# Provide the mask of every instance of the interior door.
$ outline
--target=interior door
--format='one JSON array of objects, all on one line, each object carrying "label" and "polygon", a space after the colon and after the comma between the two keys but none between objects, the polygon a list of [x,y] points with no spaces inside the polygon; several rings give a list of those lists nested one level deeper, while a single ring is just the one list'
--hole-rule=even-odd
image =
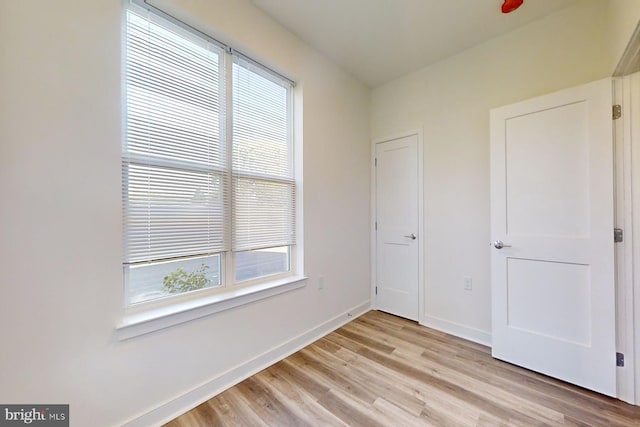
[{"label": "interior door", "polygon": [[414,135],[376,144],[376,302],[376,309],[417,321],[419,312],[419,268],[418,223],[418,135]]},{"label": "interior door", "polygon": [[492,351],[494,357],[612,396],[616,395],[614,254],[613,241],[613,157],[612,151],[611,80],[607,79],[496,109],[491,112],[492,319]]}]

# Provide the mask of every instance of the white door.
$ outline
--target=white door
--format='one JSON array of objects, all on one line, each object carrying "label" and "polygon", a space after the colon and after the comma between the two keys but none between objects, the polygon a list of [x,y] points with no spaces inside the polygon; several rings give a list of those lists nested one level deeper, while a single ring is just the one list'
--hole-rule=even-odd
[{"label": "white door", "polygon": [[614,253],[613,240],[613,179],[611,81],[607,79],[496,109],[491,111],[492,333],[492,349],[494,357],[612,396],[616,395]]},{"label": "white door", "polygon": [[376,143],[376,309],[417,321],[419,312],[419,268],[418,223],[418,140],[417,134],[389,141]]}]

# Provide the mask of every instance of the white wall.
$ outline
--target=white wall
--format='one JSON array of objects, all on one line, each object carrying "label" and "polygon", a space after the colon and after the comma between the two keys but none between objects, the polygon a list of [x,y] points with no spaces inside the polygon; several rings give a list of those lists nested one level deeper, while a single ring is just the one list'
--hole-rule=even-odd
[{"label": "white wall", "polygon": [[640,18],[640,1],[636,0],[609,0],[609,12],[608,16],[609,26],[609,48],[611,52],[611,63],[610,72],[613,73],[629,42],[633,33],[637,28]]},{"label": "white wall", "polygon": [[[120,0],[84,1],[80,0],[0,2],[0,266],[2,286],[0,300],[0,403],[71,403],[72,426],[116,426],[217,377],[227,371],[335,318],[347,320],[346,311],[369,301],[369,91],[290,34],[244,0],[180,0],[160,3],[186,20],[210,28],[227,41],[234,41],[258,58],[297,79],[303,92],[304,186],[306,269],[312,278],[305,288],[120,343],[113,334],[120,317],[122,303],[120,157]],[[325,275],[324,291],[315,287],[316,276]]]},{"label": "white wall", "polygon": [[[491,40],[467,51],[377,88],[372,91],[371,126],[374,139],[417,128],[424,129],[424,217],[426,245],[425,252],[425,305],[424,322],[485,342],[490,341],[490,288],[489,109],[610,75],[612,61],[607,36],[608,3],[600,0],[585,0],[506,35]],[[473,291],[463,291],[463,276],[472,276]]]}]

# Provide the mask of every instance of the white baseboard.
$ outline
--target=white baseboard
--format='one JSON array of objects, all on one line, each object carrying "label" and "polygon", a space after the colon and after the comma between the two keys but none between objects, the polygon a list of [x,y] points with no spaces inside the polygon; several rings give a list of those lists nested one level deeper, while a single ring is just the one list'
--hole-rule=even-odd
[{"label": "white baseboard", "polygon": [[488,332],[466,326],[431,316],[423,316],[420,322],[421,325],[465,339],[474,342],[491,347],[491,334]]},{"label": "white baseboard", "polygon": [[136,417],[123,424],[123,427],[137,427],[160,426],[215,396],[220,393],[292,354],[370,310],[372,302],[366,301],[335,317],[237,366],[213,378],[185,393],[160,405],[155,408]]}]

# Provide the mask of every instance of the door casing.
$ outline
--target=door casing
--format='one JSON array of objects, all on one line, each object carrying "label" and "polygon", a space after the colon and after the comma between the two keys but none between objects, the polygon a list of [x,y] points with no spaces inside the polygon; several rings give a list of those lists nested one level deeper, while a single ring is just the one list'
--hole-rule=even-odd
[{"label": "door casing", "polygon": [[640,180],[638,168],[640,168],[640,114],[636,111],[640,110],[640,73],[633,74],[614,79],[614,104],[622,105],[622,117],[614,122],[615,172],[615,215],[616,227],[624,229],[624,241],[616,244],[616,343],[617,351],[625,355],[625,366],[617,369],[618,398],[628,403],[640,405],[640,281],[633,278],[640,269],[640,262],[634,254],[640,253]]}]

